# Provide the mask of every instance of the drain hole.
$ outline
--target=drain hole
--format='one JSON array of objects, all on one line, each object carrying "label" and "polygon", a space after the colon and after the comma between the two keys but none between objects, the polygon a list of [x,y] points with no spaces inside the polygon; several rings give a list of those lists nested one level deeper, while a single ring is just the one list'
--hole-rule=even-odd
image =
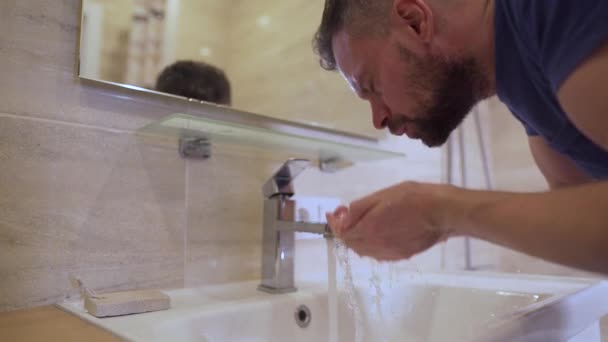
[{"label": "drain hole", "polygon": [[306,328],[310,325],[311,319],[311,314],[310,310],[307,306],[303,305],[297,308],[295,314],[295,319],[298,326],[302,328]]}]

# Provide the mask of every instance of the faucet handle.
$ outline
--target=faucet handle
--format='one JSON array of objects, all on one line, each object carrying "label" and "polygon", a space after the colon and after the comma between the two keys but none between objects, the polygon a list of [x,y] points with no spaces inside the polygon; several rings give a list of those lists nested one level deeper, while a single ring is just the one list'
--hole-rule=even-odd
[{"label": "faucet handle", "polygon": [[262,190],[265,197],[270,198],[277,195],[284,195],[291,196],[295,194],[295,191],[293,187],[292,182],[295,178],[311,164],[311,161],[307,159],[297,159],[288,159],[270,179],[264,183]]}]

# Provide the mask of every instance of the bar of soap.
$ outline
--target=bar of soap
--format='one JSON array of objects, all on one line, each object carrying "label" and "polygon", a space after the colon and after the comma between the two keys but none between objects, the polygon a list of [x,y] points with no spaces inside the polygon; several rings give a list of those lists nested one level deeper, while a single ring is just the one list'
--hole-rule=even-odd
[{"label": "bar of soap", "polygon": [[170,308],[170,297],[158,290],[141,290],[139,291],[132,291],[101,294],[93,296],[86,296],[84,301],[85,309],[92,315],[100,318],[105,317],[119,316],[133,314],[156,311],[165,310]]}]

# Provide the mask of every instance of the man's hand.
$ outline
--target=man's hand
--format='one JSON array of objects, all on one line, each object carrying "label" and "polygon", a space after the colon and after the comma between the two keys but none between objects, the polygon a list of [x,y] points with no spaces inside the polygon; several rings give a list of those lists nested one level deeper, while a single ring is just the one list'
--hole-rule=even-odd
[{"label": "man's hand", "polygon": [[539,193],[520,193],[468,190],[450,186],[406,182],[386,189],[352,203],[350,208],[341,207],[326,216],[334,234],[360,255],[388,261],[408,258],[429,248],[438,242],[452,236],[459,235],[477,238],[554,262],[608,275],[608,182],[602,182]]},{"label": "man's hand", "polygon": [[446,209],[447,200],[449,195],[455,188],[442,185],[425,184],[405,182],[373,194],[350,204],[350,208],[340,207],[333,213],[328,213],[327,218],[330,226],[337,237],[343,240],[347,247],[352,249],[361,256],[366,256],[383,261],[406,259],[426,250],[438,242],[447,238],[450,234]]}]

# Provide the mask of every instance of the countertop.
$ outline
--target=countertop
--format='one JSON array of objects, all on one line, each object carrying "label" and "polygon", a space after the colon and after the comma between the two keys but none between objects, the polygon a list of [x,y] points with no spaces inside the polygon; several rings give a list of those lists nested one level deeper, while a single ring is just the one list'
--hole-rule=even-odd
[{"label": "countertop", "polygon": [[8,312],[4,313],[0,313],[0,341],[58,341],[67,342],[76,341],[99,342],[109,342],[120,341],[120,339],[108,332],[88,323],[73,315],[69,314],[54,306],[45,306],[37,308]]}]

